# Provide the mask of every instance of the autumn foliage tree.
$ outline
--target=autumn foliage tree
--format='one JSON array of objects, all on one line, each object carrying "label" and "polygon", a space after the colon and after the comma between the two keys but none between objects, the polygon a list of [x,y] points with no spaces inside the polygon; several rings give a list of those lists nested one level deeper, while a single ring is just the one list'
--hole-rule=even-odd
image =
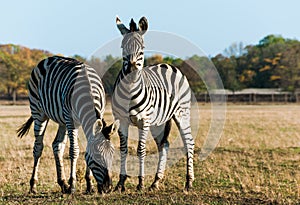
[{"label": "autumn foliage tree", "polygon": [[300,42],[296,40],[286,39],[278,35],[269,35],[260,40],[257,45],[249,45],[243,48],[243,52],[239,52],[239,55],[233,55],[233,52],[227,52],[230,51],[234,51],[234,49],[227,49],[225,54],[232,54],[231,56],[219,54],[211,59],[216,67],[223,81],[224,87],[232,91],[245,88],[276,88],[293,92],[300,88]]},{"label": "autumn foliage tree", "polygon": [[[192,54],[184,59],[157,54],[145,56],[145,66],[160,63],[167,63],[177,67],[186,75],[193,91],[196,95],[217,87],[212,84],[208,85],[203,82],[213,82],[216,77],[212,71],[216,68],[222,80],[225,89],[228,89],[234,92],[246,88],[276,88],[296,94],[300,88],[300,41],[293,39],[286,39],[279,35],[268,35],[259,41],[257,45],[247,45],[245,46],[241,43],[234,43],[222,53],[210,58],[203,56],[199,56]],[[10,44],[8,45],[0,45],[0,93],[2,97],[4,94],[15,101],[19,94],[27,95],[27,86],[31,71],[38,62],[52,54],[43,50],[31,49],[24,47]],[[103,59],[97,58],[87,59],[78,55],[74,55],[73,58],[83,61],[95,68],[102,78],[107,94],[112,94],[115,80],[122,66],[122,58],[108,55]],[[295,100],[300,101],[297,94]]]},{"label": "autumn foliage tree", "polygon": [[8,45],[1,45],[0,48],[0,89],[6,93],[8,97],[12,98],[14,103],[15,103],[18,93],[26,94],[27,90],[26,86],[30,77],[31,70],[33,69],[40,60],[50,55],[50,53],[43,51],[34,49],[32,50],[28,48],[20,46],[10,44]]}]

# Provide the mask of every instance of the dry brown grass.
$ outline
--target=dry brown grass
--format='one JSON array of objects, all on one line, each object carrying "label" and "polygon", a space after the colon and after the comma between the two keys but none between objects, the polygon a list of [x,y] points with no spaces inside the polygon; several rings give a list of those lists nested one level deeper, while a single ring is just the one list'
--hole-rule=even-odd
[{"label": "dry brown grass", "polygon": [[[188,193],[183,192],[185,177],[185,160],[181,160],[166,171],[166,176],[161,185],[161,191],[151,191],[137,192],[135,188],[137,181],[136,177],[129,178],[126,185],[127,190],[124,194],[114,193],[103,196],[97,194],[91,195],[83,194],[85,189],[84,172],[85,166],[83,156],[85,148],[85,139],[81,132],[80,139],[81,155],[78,165],[78,192],[73,196],[60,194],[60,189],[56,182],[55,164],[51,145],[56,133],[57,125],[51,122],[47,130],[45,140],[45,146],[40,166],[38,192],[37,196],[28,194],[31,171],[33,163],[32,150],[34,139],[32,129],[28,135],[22,139],[16,138],[15,129],[28,118],[30,112],[28,106],[0,106],[0,203],[7,204],[33,204],[50,203],[107,204],[111,203],[118,204],[268,204],[272,203],[289,204],[294,204],[300,201],[299,193],[300,167],[300,105],[290,104],[292,105],[228,105],[223,135],[217,148],[205,161],[200,162],[196,156],[195,165],[195,175],[194,190]],[[211,111],[209,105],[199,104],[201,119],[199,133],[196,139],[197,154],[201,145],[208,132],[210,125]],[[147,148],[148,153],[153,154],[156,149],[152,139],[148,141]],[[135,154],[136,146],[136,141],[130,141],[131,153]],[[111,112],[108,106],[105,118],[111,123]],[[153,175],[146,177],[146,186],[150,185],[153,179]],[[68,149],[65,154],[66,162],[66,171],[68,174]],[[118,137],[114,135],[113,142],[117,148],[118,142]],[[115,185],[118,179],[116,172],[113,177]],[[172,136],[178,136],[174,125]]]}]

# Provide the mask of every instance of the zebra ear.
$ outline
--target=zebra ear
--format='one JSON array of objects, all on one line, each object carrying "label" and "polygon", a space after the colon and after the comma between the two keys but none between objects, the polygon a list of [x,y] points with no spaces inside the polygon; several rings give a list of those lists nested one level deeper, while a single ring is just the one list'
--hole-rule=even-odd
[{"label": "zebra ear", "polygon": [[147,31],[148,27],[148,22],[146,17],[142,17],[139,21],[139,31],[140,31],[142,35]]},{"label": "zebra ear", "polygon": [[121,121],[117,120],[112,124],[111,133],[112,134],[113,134],[117,132],[119,128],[120,124],[120,122]]},{"label": "zebra ear", "polygon": [[126,27],[121,21],[117,15],[116,19],[116,23],[118,28],[122,35],[130,33],[130,30],[126,28]]},{"label": "zebra ear", "polygon": [[102,132],[104,136],[107,140],[110,140],[112,135],[118,131],[120,123],[119,120],[116,120],[115,122],[108,126],[103,128]]},{"label": "zebra ear", "polygon": [[93,126],[93,132],[94,136],[101,133],[103,126],[102,120],[98,119],[97,119]]}]

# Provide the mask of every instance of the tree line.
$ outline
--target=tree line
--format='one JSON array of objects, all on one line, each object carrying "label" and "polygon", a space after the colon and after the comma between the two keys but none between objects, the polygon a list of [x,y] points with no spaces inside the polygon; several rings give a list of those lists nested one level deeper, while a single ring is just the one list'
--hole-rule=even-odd
[{"label": "tree line", "polygon": [[[223,82],[224,88],[234,92],[246,88],[277,88],[294,93],[300,86],[300,41],[293,39],[287,39],[277,35],[269,35],[260,40],[257,45],[249,45],[245,46],[241,43],[235,43],[230,46],[222,53],[212,57],[200,56],[194,55],[186,59],[182,59],[158,54],[145,57],[145,65],[150,65],[158,63],[166,63],[171,64],[177,67],[186,75],[193,90],[196,95],[207,91],[206,85],[202,79],[214,78],[209,70],[216,68]],[[20,96],[27,96],[27,87],[31,71],[37,64],[41,60],[54,54],[47,51],[35,49],[31,49],[21,46],[10,44],[0,45],[0,96],[15,100]],[[95,57],[88,59],[78,55],[70,56],[87,63],[96,69],[102,77],[106,92],[110,95],[113,91],[114,81],[122,66],[122,59],[109,55],[102,59]]]},{"label": "tree line", "polygon": [[234,92],[246,88],[278,88],[287,91],[294,92],[300,88],[300,43],[298,40],[290,39],[286,39],[278,35],[269,35],[260,40],[257,45],[249,45],[244,47],[239,44],[234,44],[225,50],[224,54],[219,54],[212,58],[211,59],[218,71],[223,81],[224,87]]}]

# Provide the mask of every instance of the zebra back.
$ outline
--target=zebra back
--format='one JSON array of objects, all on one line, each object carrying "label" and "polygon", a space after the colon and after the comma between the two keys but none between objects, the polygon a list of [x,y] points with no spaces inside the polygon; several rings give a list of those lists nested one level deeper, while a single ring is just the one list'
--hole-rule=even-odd
[{"label": "zebra back", "polygon": [[65,124],[71,126],[77,127],[81,124],[86,134],[90,135],[92,124],[98,119],[102,119],[105,105],[105,95],[101,80],[95,70],[87,65],[74,59],[58,56],[54,56],[43,60],[32,70],[31,77],[29,84],[29,96],[33,119],[39,118],[41,110],[49,118],[60,124]]}]

